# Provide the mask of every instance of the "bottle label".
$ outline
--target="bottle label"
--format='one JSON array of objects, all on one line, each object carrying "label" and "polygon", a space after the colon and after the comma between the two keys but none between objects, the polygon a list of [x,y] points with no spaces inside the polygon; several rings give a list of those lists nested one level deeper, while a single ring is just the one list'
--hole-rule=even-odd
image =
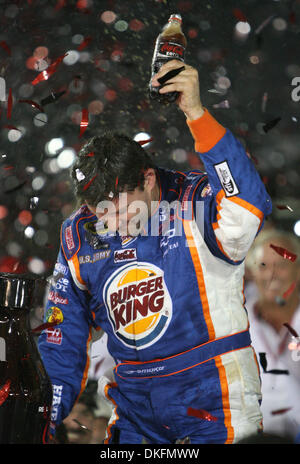
[{"label": "bottle label", "polygon": [[158,53],[157,56],[161,58],[171,58],[178,59],[183,61],[184,57],[185,48],[181,45],[174,42],[160,42],[158,49]]}]

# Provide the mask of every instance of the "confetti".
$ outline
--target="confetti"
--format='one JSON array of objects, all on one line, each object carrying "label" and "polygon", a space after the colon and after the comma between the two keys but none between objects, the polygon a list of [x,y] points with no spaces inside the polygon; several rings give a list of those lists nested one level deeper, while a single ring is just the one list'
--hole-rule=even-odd
[{"label": "confetti", "polygon": [[289,371],[287,370],[278,370],[280,369],[267,370],[267,364],[266,353],[261,352],[257,354],[259,354],[259,358],[262,369],[263,367],[263,372],[268,374],[283,375],[289,375]]},{"label": "confetti", "polygon": [[218,420],[215,416],[212,415],[207,411],[203,409],[196,409],[189,407],[187,410],[187,415],[190,416],[198,417],[198,418],[209,421],[213,421],[214,422]]},{"label": "confetti", "polygon": [[239,9],[238,8],[234,8],[233,11],[233,15],[234,13],[235,18],[242,22],[247,22],[247,19],[243,12]]},{"label": "confetti", "polygon": [[141,140],[137,142],[142,146],[153,141],[153,138],[149,138],[148,140]]},{"label": "confetti", "polygon": [[3,127],[8,129],[11,130],[16,130],[20,132],[22,131],[15,126],[13,125],[4,125]]},{"label": "confetti", "polygon": [[270,246],[271,248],[285,259],[288,259],[293,262],[297,259],[297,255],[291,252],[284,248],[276,246],[277,245],[270,244]]},{"label": "confetti", "polygon": [[284,408],[272,411],[271,414],[274,415],[279,415],[285,413],[293,408],[289,407],[288,408]]},{"label": "confetti", "polygon": [[11,50],[10,48],[6,42],[7,41],[0,41],[0,46],[6,51],[9,56],[11,56]]},{"label": "confetti", "polygon": [[281,119],[281,117],[277,117],[279,118],[276,118],[270,121],[265,124],[264,123],[263,129],[266,134],[269,130],[270,130],[276,126]]},{"label": "confetti", "polygon": [[33,107],[37,109],[42,112],[44,112],[44,109],[37,103],[32,100],[24,99],[18,100],[19,103],[27,103],[31,105]]},{"label": "confetti", "polygon": [[31,329],[31,333],[36,334],[40,334],[40,332],[49,328],[51,328],[59,324],[61,322],[59,321],[54,321],[52,322],[47,322],[42,324],[38,326],[33,329]]},{"label": "confetti", "polygon": [[52,103],[56,101],[63,95],[66,93],[66,90],[61,91],[56,93],[51,92],[51,94],[47,97],[46,97],[42,100],[41,101],[41,105],[44,106],[45,106]]},{"label": "confetti", "polygon": [[230,108],[229,101],[227,100],[225,100],[221,102],[216,104],[213,104],[213,108],[226,108],[226,109]]},{"label": "confetti", "polygon": [[276,205],[276,208],[280,210],[284,210],[286,209],[292,212],[293,212],[293,209],[287,205]]},{"label": "confetti", "polygon": [[88,427],[79,422],[77,419],[73,419],[73,421],[79,425],[84,431],[91,431]]},{"label": "confetti", "polygon": [[266,106],[268,98],[268,94],[266,91],[263,95],[261,109],[262,112],[265,112],[266,110]]},{"label": "confetti", "polygon": [[12,108],[13,101],[12,96],[12,90],[10,87],[9,91],[7,107],[7,119],[10,119],[11,118]]},{"label": "confetti", "polygon": [[97,176],[97,173],[83,188],[84,191],[88,189],[94,180]]},{"label": "confetti", "polygon": [[31,83],[33,85],[35,85],[45,80],[48,80],[56,71],[59,65],[62,61],[68,54],[69,53],[64,53],[66,54],[62,55],[56,60],[45,70],[40,73]]},{"label": "confetti", "polygon": [[10,189],[5,190],[4,192],[5,194],[9,194],[19,190],[25,185],[27,181],[26,180],[24,181],[18,185]]},{"label": "confetti", "polygon": [[270,16],[265,20],[256,28],[254,32],[256,35],[260,34],[263,29],[270,23],[275,16],[276,15],[272,15]]},{"label": "confetti", "polygon": [[92,41],[92,37],[89,36],[85,38],[78,47],[77,50],[80,51],[87,47],[90,43]]},{"label": "confetti", "polygon": [[185,69],[185,66],[181,66],[181,67],[174,69],[170,71],[164,75],[160,78],[157,79],[157,80],[161,86],[162,85],[166,83],[166,82],[177,75]]},{"label": "confetti", "polygon": [[286,299],[293,293],[297,285],[297,283],[295,280],[286,291],[283,295],[283,298]]},{"label": "confetti", "polygon": [[292,327],[291,326],[289,323],[283,323],[284,326],[287,327],[287,328],[292,335],[297,338],[299,338],[299,336],[296,330]]},{"label": "confetti", "polygon": [[80,125],[80,134],[79,136],[81,137],[87,128],[88,124],[88,111],[87,109],[83,109],[82,112],[82,117]]},{"label": "confetti", "polygon": [[85,175],[79,170],[81,169],[76,169],[76,172],[75,170],[77,180],[80,182],[85,179]]},{"label": "confetti", "polygon": [[5,384],[0,388],[0,406],[5,402],[9,394],[11,384],[11,380],[7,380]]}]

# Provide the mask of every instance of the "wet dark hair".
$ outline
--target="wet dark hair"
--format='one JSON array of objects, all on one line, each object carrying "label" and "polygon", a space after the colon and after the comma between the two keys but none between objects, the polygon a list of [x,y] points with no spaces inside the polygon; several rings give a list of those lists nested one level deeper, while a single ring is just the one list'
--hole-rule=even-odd
[{"label": "wet dark hair", "polygon": [[128,191],[132,191],[139,187],[142,191],[144,188],[144,171],[148,168],[156,168],[149,154],[143,149],[139,143],[120,133],[114,132],[108,132],[101,136],[94,136],[82,147],[74,164],[71,171],[71,176],[73,180],[75,189],[75,194],[80,204],[87,202],[92,206],[97,206],[99,201],[110,199],[109,195],[112,191],[114,196],[120,192]]}]

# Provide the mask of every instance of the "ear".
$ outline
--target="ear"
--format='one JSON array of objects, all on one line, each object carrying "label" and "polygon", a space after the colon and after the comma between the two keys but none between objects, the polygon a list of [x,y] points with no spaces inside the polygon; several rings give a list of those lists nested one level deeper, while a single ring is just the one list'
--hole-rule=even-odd
[{"label": "ear", "polygon": [[154,169],[153,168],[150,168],[146,169],[144,174],[145,178],[144,187],[145,189],[151,191],[154,187],[156,184],[156,174]]}]

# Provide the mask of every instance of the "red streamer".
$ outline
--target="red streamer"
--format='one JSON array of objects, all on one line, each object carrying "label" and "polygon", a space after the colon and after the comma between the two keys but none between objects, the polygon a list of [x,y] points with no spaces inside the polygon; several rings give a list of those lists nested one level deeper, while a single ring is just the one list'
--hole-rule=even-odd
[{"label": "red streamer", "polygon": [[0,406],[5,402],[9,394],[11,382],[11,380],[7,380],[7,381],[0,390]]},{"label": "red streamer", "polygon": [[218,420],[215,416],[211,415],[208,411],[201,409],[196,409],[189,407],[187,411],[187,414],[190,416],[199,417],[197,418],[203,419],[209,421],[214,421],[214,422]]},{"label": "red streamer", "polygon": [[282,414],[292,409],[291,407],[287,407],[289,408],[284,408],[272,411],[271,414],[273,415],[277,415]]},{"label": "red streamer", "polygon": [[80,134],[79,136],[81,137],[87,128],[88,124],[88,111],[87,109],[83,109],[82,112],[82,117],[80,125]]},{"label": "red streamer", "polygon": [[94,157],[94,152],[91,152],[85,155],[87,157]]},{"label": "red streamer", "polygon": [[141,145],[141,146],[145,144],[149,143],[154,140],[152,139],[154,138],[151,138],[147,140],[142,140],[137,142]]},{"label": "red streamer", "polygon": [[9,56],[11,56],[11,50],[7,43],[5,41],[1,41],[0,44],[1,47],[6,51]]},{"label": "red streamer", "polygon": [[240,21],[245,22],[247,22],[247,19],[243,12],[239,9],[238,8],[234,8],[233,11],[234,16]]},{"label": "red streamer", "polygon": [[283,298],[286,299],[293,293],[296,287],[297,283],[295,280],[286,291],[283,295]]},{"label": "red streamer", "polygon": [[44,112],[44,109],[37,103],[32,100],[24,99],[18,100],[19,103],[27,103],[34,107],[38,109],[39,111]]},{"label": "red streamer", "polygon": [[35,85],[45,80],[48,80],[51,75],[56,72],[57,68],[61,62],[68,54],[69,53],[64,53],[66,54],[62,55],[55,61],[45,70],[40,73],[31,83],[33,85]]},{"label": "red streamer", "polygon": [[15,126],[13,125],[5,125],[2,127],[12,130],[16,130],[20,132],[22,131]]},{"label": "red streamer", "polygon": [[80,51],[82,50],[89,45],[89,44],[92,40],[92,37],[89,36],[85,38],[78,47],[77,50]]},{"label": "red streamer", "polygon": [[84,191],[88,189],[96,177],[98,175],[96,174],[83,188]]},{"label": "red streamer", "polygon": [[276,205],[276,208],[280,210],[284,210],[286,209],[293,212],[292,208],[287,205]]},{"label": "red streamer", "polygon": [[47,322],[42,324],[31,330],[32,333],[36,333],[41,332],[46,329],[51,328],[54,326],[58,325],[61,322],[57,321],[52,321],[54,322]]},{"label": "red streamer", "polygon": [[297,259],[297,255],[291,252],[284,248],[276,246],[272,244],[270,244],[270,247],[285,259],[288,259],[292,261],[293,262]]},{"label": "red streamer", "polygon": [[7,119],[10,119],[11,118],[12,108],[12,101],[13,103],[12,94],[12,90],[10,87],[9,92],[8,98],[7,111]]}]

